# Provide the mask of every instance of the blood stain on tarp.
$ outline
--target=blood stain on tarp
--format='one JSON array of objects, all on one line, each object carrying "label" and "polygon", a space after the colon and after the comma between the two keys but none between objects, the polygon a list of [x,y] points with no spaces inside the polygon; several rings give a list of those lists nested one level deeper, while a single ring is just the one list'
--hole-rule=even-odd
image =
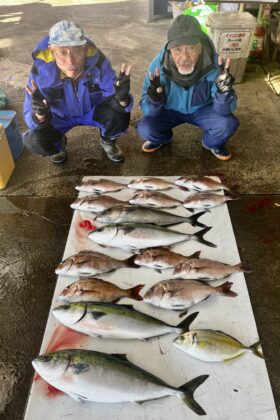
[{"label": "blood stain on tarp", "polygon": [[[60,324],[54,331],[50,340],[49,344],[44,352],[44,353],[48,353],[58,351],[58,350],[79,348],[79,345],[83,342],[88,339],[88,336],[70,329]],[[64,393],[46,382],[42,379],[37,372],[34,376],[33,380],[36,381],[40,380],[40,391],[49,398],[53,398]]]},{"label": "blood stain on tarp", "polygon": [[259,200],[258,200],[251,204],[246,207],[246,212],[249,213],[253,213],[259,210],[272,204],[272,198],[268,197],[264,198],[263,198]]}]

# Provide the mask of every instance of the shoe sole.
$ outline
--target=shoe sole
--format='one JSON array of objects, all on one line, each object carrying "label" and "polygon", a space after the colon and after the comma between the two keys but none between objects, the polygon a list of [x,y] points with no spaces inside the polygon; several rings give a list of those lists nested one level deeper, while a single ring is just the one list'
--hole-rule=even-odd
[{"label": "shoe sole", "polygon": [[218,159],[223,161],[227,161],[231,159],[232,157],[231,153],[230,155],[226,157],[220,156],[217,155],[212,152],[214,156]]},{"label": "shoe sole", "polygon": [[142,146],[142,151],[146,153],[152,153],[159,149],[159,148],[163,146],[163,144],[160,145],[152,149],[147,149],[144,147],[144,143]]}]

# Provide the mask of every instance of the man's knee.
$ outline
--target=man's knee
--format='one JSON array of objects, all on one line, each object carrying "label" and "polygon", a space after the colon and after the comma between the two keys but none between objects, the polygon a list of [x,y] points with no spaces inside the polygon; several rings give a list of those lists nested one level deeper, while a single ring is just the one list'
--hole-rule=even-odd
[{"label": "man's knee", "polygon": [[216,128],[212,134],[220,138],[228,138],[232,136],[235,132],[237,129],[239,125],[239,121],[233,114],[229,114],[231,115],[223,116],[217,119],[217,124]]},{"label": "man's knee", "polygon": [[34,129],[30,130],[23,135],[23,142],[26,148],[30,150],[32,153],[41,155],[46,156],[50,156],[56,154],[60,151],[61,147],[61,140],[64,135],[52,127],[48,127],[44,129]]},{"label": "man's knee", "polygon": [[108,101],[104,101],[95,108],[92,119],[98,123],[102,126],[101,130],[103,135],[107,137],[116,137],[122,134],[127,131],[129,125],[130,119],[130,112],[125,112],[119,111],[112,106]]},{"label": "man's knee", "polygon": [[137,124],[137,133],[141,139],[149,140],[154,131],[154,127],[153,129],[152,124],[151,118],[147,117],[144,117],[140,119]]}]

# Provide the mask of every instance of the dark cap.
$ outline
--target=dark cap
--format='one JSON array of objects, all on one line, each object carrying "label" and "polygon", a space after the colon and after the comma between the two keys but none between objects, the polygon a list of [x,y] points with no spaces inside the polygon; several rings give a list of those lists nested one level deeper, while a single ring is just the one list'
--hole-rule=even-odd
[{"label": "dark cap", "polygon": [[171,21],[168,29],[167,40],[168,38],[167,49],[169,50],[174,47],[180,45],[195,45],[201,42],[203,35],[200,25],[197,19],[191,16],[181,14]]}]

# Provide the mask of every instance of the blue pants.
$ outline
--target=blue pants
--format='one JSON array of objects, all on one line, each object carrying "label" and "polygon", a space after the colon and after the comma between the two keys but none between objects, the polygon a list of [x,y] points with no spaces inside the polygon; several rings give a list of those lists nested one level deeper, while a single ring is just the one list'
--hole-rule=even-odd
[{"label": "blue pants", "polygon": [[239,120],[232,114],[222,116],[213,111],[211,104],[204,107],[191,114],[184,114],[171,110],[163,109],[160,115],[156,117],[152,117],[144,116],[138,121],[137,128],[138,135],[145,141],[148,140],[156,145],[165,144],[171,141],[173,134],[172,129],[180,124],[189,123],[194,125],[202,129],[202,143],[205,148],[210,149],[219,148],[225,145],[228,140],[235,132],[239,125]]}]

